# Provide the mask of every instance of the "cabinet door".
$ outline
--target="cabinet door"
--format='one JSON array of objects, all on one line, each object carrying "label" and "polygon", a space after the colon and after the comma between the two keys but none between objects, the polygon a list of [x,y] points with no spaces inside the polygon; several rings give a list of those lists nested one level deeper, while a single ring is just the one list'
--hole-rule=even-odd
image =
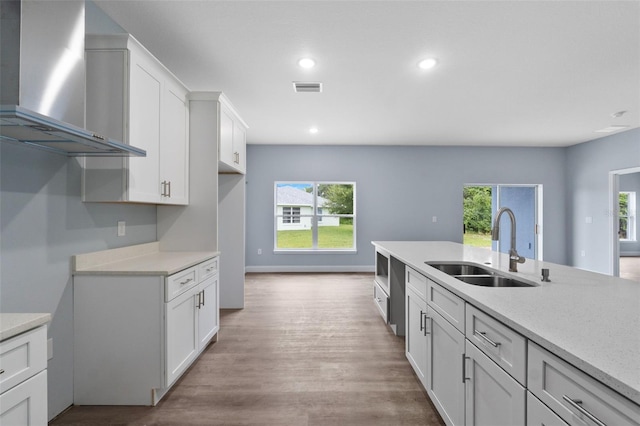
[{"label": "cabinet door", "polygon": [[130,51],[130,71],[129,120],[130,144],[146,150],[147,156],[143,158],[129,157],[128,192],[128,201],[147,202],[159,202],[161,192],[159,178],[160,119],[161,109],[161,95],[162,83],[155,65],[150,59],[137,53],[137,51]]},{"label": "cabinet door", "polygon": [[165,386],[171,385],[182,373],[196,356],[198,351],[198,328],[197,319],[198,287],[195,287],[177,297],[166,304],[166,350],[167,368],[165,382]]},{"label": "cabinet door", "polygon": [[529,392],[527,392],[527,426],[567,426],[567,423],[562,420],[561,418]]},{"label": "cabinet door", "polygon": [[198,341],[199,339],[198,350],[204,348],[219,329],[219,308],[218,297],[219,293],[218,284],[218,275],[214,275],[206,280],[199,285],[198,324]]},{"label": "cabinet door", "polygon": [[245,173],[246,169],[246,130],[244,126],[240,123],[238,121],[234,121],[233,134],[233,155],[234,165],[241,173]]},{"label": "cabinet door", "polygon": [[232,112],[223,104],[220,104],[220,118],[219,129],[220,133],[219,148],[219,161],[230,167],[234,167],[234,151],[233,142],[234,120]]},{"label": "cabinet door", "polygon": [[416,374],[426,389],[428,386],[427,365],[428,343],[426,324],[427,306],[425,302],[412,287],[406,286],[406,303],[405,307],[406,311],[406,332],[405,337],[406,355]]},{"label": "cabinet door", "polygon": [[466,357],[463,370],[465,383],[466,404],[465,411],[465,425],[470,426],[475,425],[502,426],[525,425],[525,389],[494,362],[467,340],[465,341]]},{"label": "cabinet door", "polygon": [[462,365],[465,348],[465,338],[462,333],[429,306],[429,321],[430,352],[428,357],[429,379],[426,388],[429,395],[447,425],[463,425],[465,420],[464,414],[465,406],[465,389],[462,377]]},{"label": "cabinet door", "polygon": [[186,91],[180,86],[167,79],[163,93],[163,104],[162,133],[160,137],[160,167],[161,201],[165,204],[171,204],[184,205],[188,204],[188,113],[188,108],[186,98]]},{"label": "cabinet door", "polygon": [[10,426],[10,425],[33,426],[46,425],[48,416],[47,407],[47,372],[45,369],[33,377],[19,384],[11,389],[0,395],[0,424]]}]

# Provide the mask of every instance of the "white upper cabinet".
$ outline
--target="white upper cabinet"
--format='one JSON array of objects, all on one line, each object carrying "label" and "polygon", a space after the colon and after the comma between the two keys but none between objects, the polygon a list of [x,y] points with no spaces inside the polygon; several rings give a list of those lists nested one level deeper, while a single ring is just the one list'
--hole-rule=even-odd
[{"label": "white upper cabinet", "polygon": [[102,158],[84,158],[83,183],[83,200],[89,202],[125,202],[188,205],[188,118],[187,89],[178,79],[129,34],[110,34],[106,35],[87,35],[86,40],[87,87],[86,112],[86,125],[109,137],[147,150],[147,157]]},{"label": "white upper cabinet", "polygon": [[222,173],[233,173],[246,174],[246,134],[247,126],[237,113],[227,98],[221,93],[219,99],[220,106],[219,111],[220,116],[219,119],[219,161],[218,170]]}]

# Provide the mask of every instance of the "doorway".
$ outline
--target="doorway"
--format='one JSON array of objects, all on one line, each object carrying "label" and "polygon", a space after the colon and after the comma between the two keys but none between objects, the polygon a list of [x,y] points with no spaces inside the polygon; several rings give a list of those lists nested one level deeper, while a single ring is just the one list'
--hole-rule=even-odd
[{"label": "doorway", "polygon": [[617,170],[609,172],[610,218],[609,230],[610,238],[610,267],[611,275],[634,280],[640,282],[640,232],[637,228],[637,216],[636,207],[640,199],[640,167]]},{"label": "doorway", "polygon": [[500,226],[501,231],[499,241],[491,241],[491,229],[496,213],[503,207],[508,207],[513,211],[516,218],[516,250],[521,256],[532,259],[542,260],[542,185],[476,184],[465,184],[463,192],[463,244],[487,248],[504,253],[508,253],[510,246],[510,223],[507,215],[502,216]]}]

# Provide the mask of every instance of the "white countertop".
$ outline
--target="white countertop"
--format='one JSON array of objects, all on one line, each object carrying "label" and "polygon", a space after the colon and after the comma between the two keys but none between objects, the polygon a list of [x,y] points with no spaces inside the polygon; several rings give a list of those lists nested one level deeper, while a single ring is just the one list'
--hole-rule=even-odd
[{"label": "white countertop", "polygon": [[[448,242],[394,241],[374,241],[373,245],[420,272],[428,275],[444,287],[585,372],[640,405],[640,283],[556,264],[528,259],[524,264],[518,264],[518,273],[508,273],[508,256],[485,249]],[[491,288],[469,285],[425,264],[425,261],[457,261],[474,262],[529,281],[534,281],[540,286],[523,288],[519,287]],[[541,268],[549,268],[551,282],[541,282]]]},{"label": "white countertop", "polygon": [[51,314],[47,313],[0,313],[0,341],[8,339],[22,333],[50,322],[51,318]]},{"label": "white countertop", "polygon": [[170,251],[160,251],[158,242],[143,244],[77,255],[73,257],[73,275],[161,275],[168,276],[210,259],[221,254],[217,251],[178,252]]}]

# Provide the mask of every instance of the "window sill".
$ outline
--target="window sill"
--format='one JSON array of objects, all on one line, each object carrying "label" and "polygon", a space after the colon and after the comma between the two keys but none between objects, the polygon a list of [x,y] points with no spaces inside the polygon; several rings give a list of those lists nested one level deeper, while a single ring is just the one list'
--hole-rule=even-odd
[{"label": "window sill", "polygon": [[276,254],[357,254],[357,249],[274,249],[273,253]]}]

